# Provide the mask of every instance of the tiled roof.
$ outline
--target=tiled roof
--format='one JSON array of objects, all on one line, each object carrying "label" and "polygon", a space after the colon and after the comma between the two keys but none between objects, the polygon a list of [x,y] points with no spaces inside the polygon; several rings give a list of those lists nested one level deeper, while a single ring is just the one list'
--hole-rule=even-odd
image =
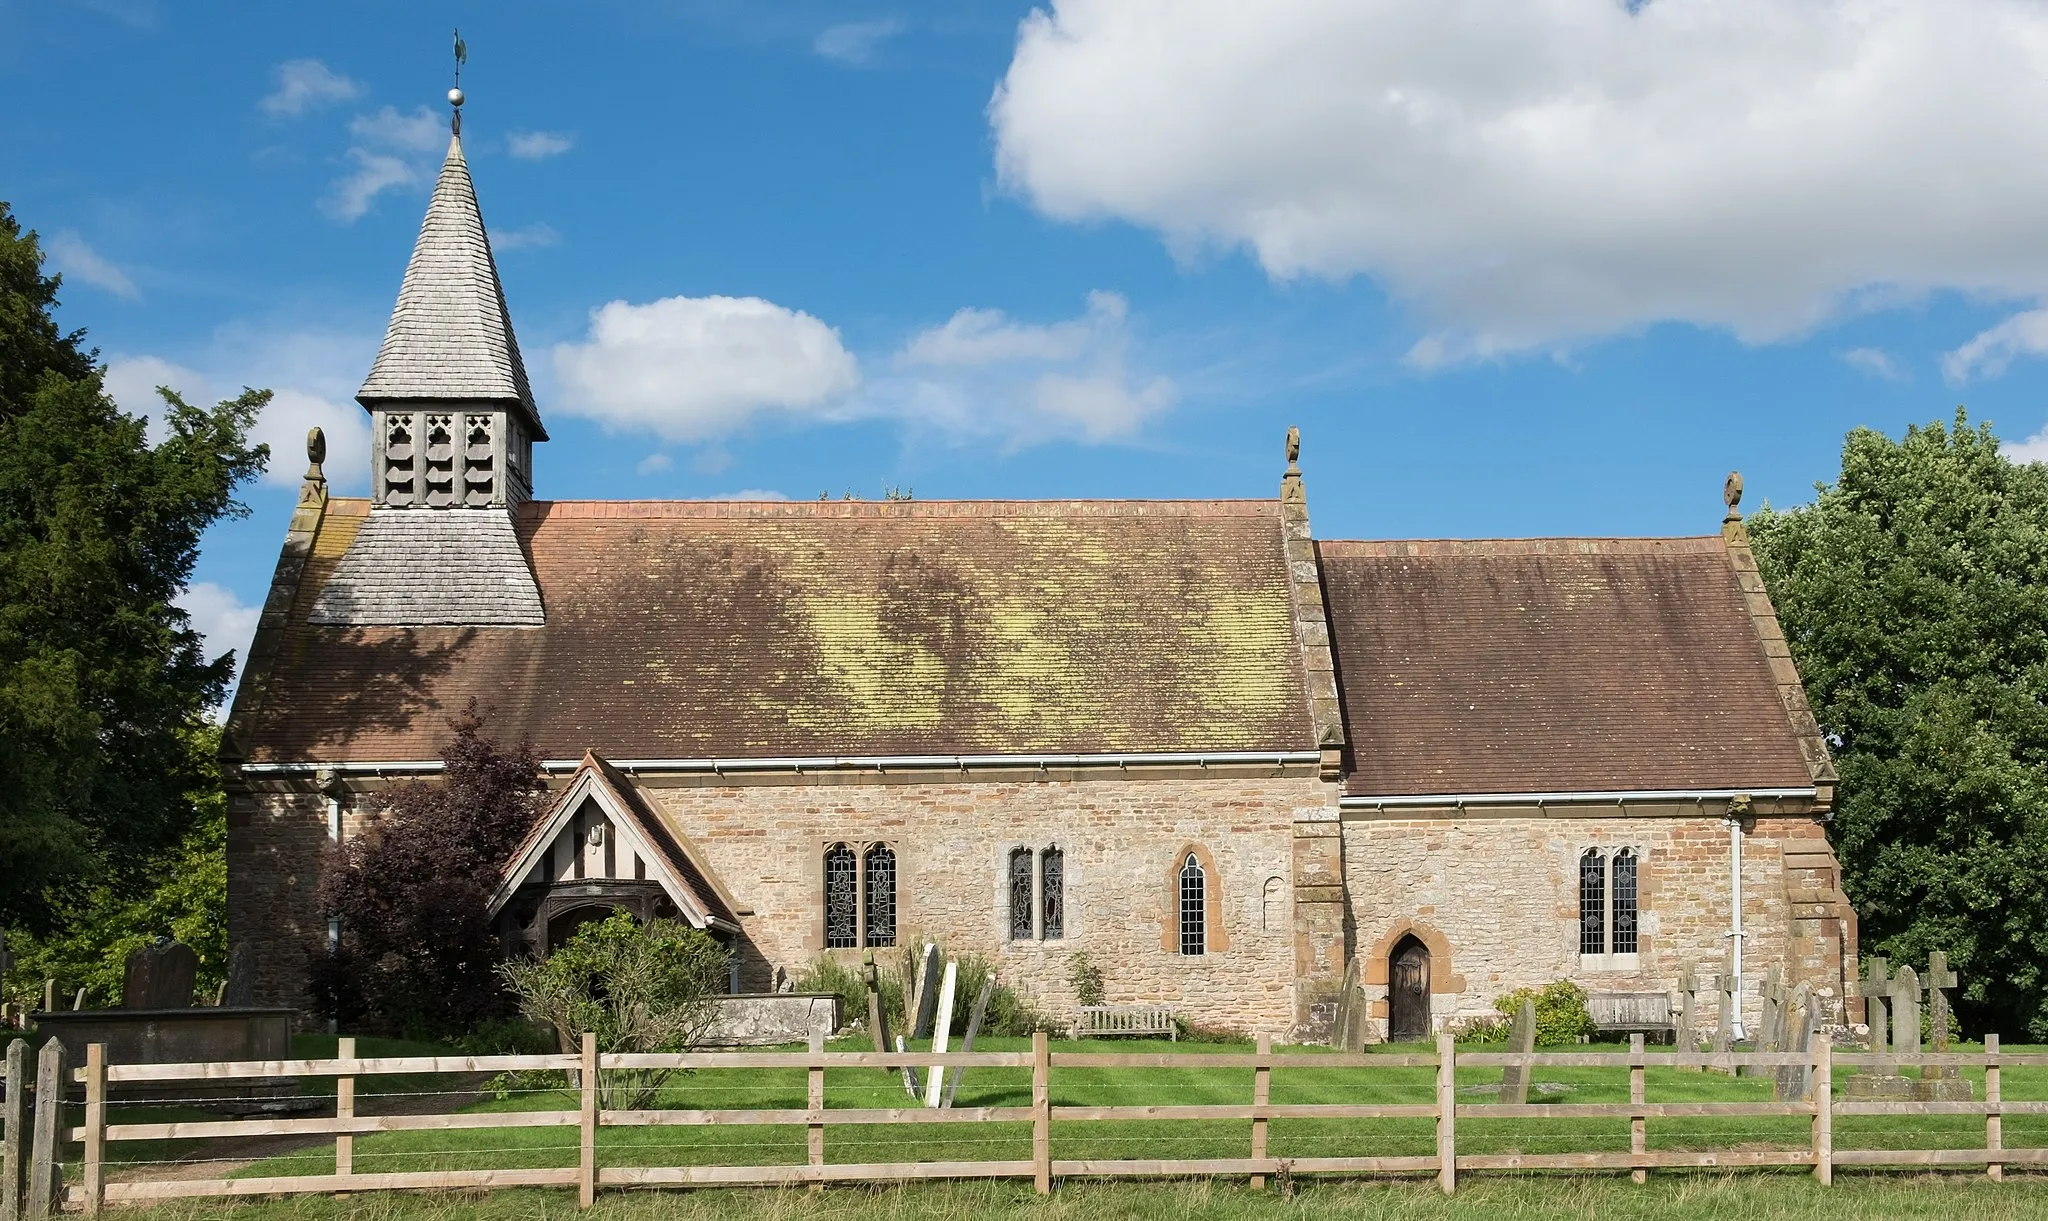
[{"label": "tiled roof", "polygon": [[330,626],[404,625],[538,626],[545,621],[540,594],[519,542],[510,512],[502,508],[419,509],[379,508],[372,510],[356,532],[351,546],[318,594],[308,617],[311,623]]},{"label": "tiled roof", "polygon": [[[372,514],[362,500],[329,502],[255,722],[237,731],[251,761],[433,759],[443,745],[449,719],[473,694],[491,714],[491,732],[512,740],[527,734],[546,758],[579,758],[587,748],[625,759],[1316,749],[1290,610],[1278,502],[531,502],[514,519],[546,608],[546,625],[532,628],[317,626],[308,613]],[[411,514],[460,519],[469,511]]]},{"label": "tiled roof", "polygon": [[458,138],[452,140],[421,228],[379,354],[357,397],[364,403],[415,400],[503,401],[516,403],[544,439],[472,183]]},{"label": "tiled roof", "polygon": [[1352,759],[1345,792],[1360,796],[1807,787],[1812,782],[1721,537],[1706,538],[1318,543]]}]

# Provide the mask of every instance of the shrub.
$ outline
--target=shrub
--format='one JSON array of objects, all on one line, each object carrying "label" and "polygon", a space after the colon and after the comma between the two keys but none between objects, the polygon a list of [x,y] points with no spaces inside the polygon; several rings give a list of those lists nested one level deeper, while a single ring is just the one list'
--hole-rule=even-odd
[{"label": "shrub", "polygon": [[1461,1044],[1504,1042],[1508,1037],[1511,1029],[1509,1019],[1490,1016],[1479,1016],[1464,1020],[1454,1030],[1455,1041]]},{"label": "shrub", "polygon": [[[1052,1031],[1055,1023],[1009,985],[998,981],[992,990],[981,1028],[981,1034],[1000,1037],[1021,1037],[1041,1030]],[[958,959],[953,1030],[963,1034],[975,1000],[983,983],[994,975],[994,965],[981,955],[969,954]]]},{"label": "shrub", "polygon": [[[794,992],[837,993],[842,999],[842,1020],[848,1026],[866,1024],[867,1006],[864,964],[855,965],[829,955],[820,955],[790,981]],[[903,983],[887,967],[878,964],[878,983],[884,1012],[888,1015],[891,1033],[902,1033]]]},{"label": "shrub", "polygon": [[507,754],[481,733],[484,721],[473,702],[452,724],[455,736],[442,755],[446,769],[440,784],[413,782],[390,790],[388,804],[365,832],[329,854],[319,888],[320,910],[341,924],[338,944],[312,950],[311,987],[315,1008],[350,1029],[433,1038],[455,1037],[512,1008],[497,971],[501,945],[487,915],[489,898],[507,858],[541,813],[546,798],[537,757],[529,743]]},{"label": "shrub", "polygon": [[[1586,992],[1569,980],[1557,980],[1540,990],[1530,988],[1518,989],[1496,999],[1495,1006],[1510,1022],[1525,998],[1535,1003],[1536,1043],[1542,1046],[1576,1044],[1589,1038],[1597,1031],[1588,1009]],[[1501,1033],[1504,1038],[1508,1032],[1504,1029]]]},{"label": "shrub", "polygon": [[1075,992],[1078,1004],[1085,1006],[1098,1006],[1106,1003],[1105,976],[1101,968],[1093,964],[1086,952],[1075,952],[1068,957],[1068,973],[1069,981]]},{"label": "shrub", "polygon": [[[709,935],[674,920],[658,919],[643,927],[628,913],[621,912],[584,926],[546,958],[505,963],[499,970],[528,1018],[553,1030],[563,1053],[579,1051],[583,1032],[594,1033],[600,1053],[686,1051],[701,1039],[715,1017],[727,976],[728,952]],[[634,1109],[653,1099],[670,1073],[665,1070],[617,1070],[601,1075],[600,1092],[607,1108]]]}]

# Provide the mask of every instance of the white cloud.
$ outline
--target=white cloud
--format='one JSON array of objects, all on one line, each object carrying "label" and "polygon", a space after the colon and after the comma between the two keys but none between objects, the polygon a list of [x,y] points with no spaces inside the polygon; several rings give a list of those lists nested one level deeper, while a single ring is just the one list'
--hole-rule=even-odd
[{"label": "white cloud", "polygon": [[535,160],[551,157],[567,152],[574,146],[574,135],[541,131],[511,133],[507,139],[508,151],[516,158]]},{"label": "white cloud", "polygon": [[2000,451],[2003,456],[2016,463],[2048,462],[2048,426],[2022,441],[2001,443]]},{"label": "white cloud", "polygon": [[914,336],[894,358],[900,376],[878,387],[875,398],[891,412],[960,436],[997,436],[1016,446],[1066,436],[1096,443],[1128,436],[1150,418],[1167,410],[1176,398],[1173,384],[1164,377],[1134,377],[1129,371],[1128,303],[1116,293],[1094,292],[1082,317],[1048,324],[1020,323],[993,309],[962,309],[945,323]]},{"label": "white cloud", "polygon": [[1555,347],[1670,320],[1727,329],[1751,343],[1789,337],[1837,316],[1942,288],[2025,298],[2048,292],[2048,246],[2039,235],[2048,189],[2048,7],[2030,0],[1650,0],[1445,0],[1421,5],[1349,0],[1054,0],[1022,22],[1012,61],[989,107],[1001,179],[1046,215],[1071,220],[1117,217],[1160,232],[1178,253],[1244,246],[1274,278],[1372,276],[1433,332],[1412,358],[1422,364]]},{"label": "white cloud", "polygon": [[95,251],[75,232],[64,230],[53,234],[47,241],[48,254],[56,267],[70,282],[89,284],[127,300],[138,300],[142,294],[130,277],[118,267]]},{"label": "white cloud", "polygon": [[860,382],[857,364],[833,328],[811,315],[756,298],[674,296],[639,305],[617,300],[593,310],[587,340],[557,345],[552,353],[566,411],[621,428],[647,428],[670,440],[706,440],[736,429],[757,413],[773,411],[824,418]]},{"label": "white cloud", "polygon": [[2048,308],[2039,308],[2014,314],[1943,356],[1943,372],[1947,381],[1960,384],[1974,377],[1994,378],[2001,375],[2015,357],[2048,354]]},{"label": "white cloud", "polygon": [[379,195],[389,189],[426,183],[436,154],[444,148],[446,129],[436,116],[423,106],[406,115],[387,105],[374,113],[355,116],[348,127],[355,143],[346,151],[355,168],[333,184],[329,195],[322,203],[323,210],[342,223],[352,223],[367,212]]},{"label": "white cloud", "polygon": [[296,116],[330,103],[352,99],[360,93],[360,86],[348,77],[334,72],[318,59],[293,59],[278,64],[272,71],[277,88],[259,102],[260,110],[275,116]]},{"label": "white cloud", "polygon": [[533,248],[552,247],[560,243],[560,233],[542,221],[523,226],[493,233],[490,239],[493,249],[506,251]]},{"label": "white cloud", "polygon": [[239,393],[243,386],[271,387],[274,396],[251,429],[251,440],[271,446],[271,460],[262,481],[272,486],[297,487],[306,469],[305,440],[309,428],[322,427],[329,451],[324,467],[330,486],[340,490],[360,488],[368,479],[370,436],[365,414],[351,397],[375,349],[374,341],[310,331],[279,331],[244,323],[223,327],[194,359],[207,373],[149,354],[117,356],[109,361],[103,384],[122,410],[148,418],[152,442],[163,439],[162,402],[154,387],[167,384],[191,404],[204,407]]},{"label": "white cloud", "polygon": [[635,467],[636,473],[645,476],[667,471],[673,468],[674,463],[670,455],[662,452],[655,452],[644,457]]},{"label": "white cloud", "polygon": [[1860,347],[1841,352],[1841,358],[1851,367],[1866,375],[1888,380],[1901,380],[1905,375],[1890,355],[1881,349],[1869,347]]},{"label": "white cloud", "polygon": [[813,48],[817,55],[843,63],[859,66],[869,64],[881,44],[901,31],[903,23],[895,18],[836,24],[825,29],[815,37]]},{"label": "white cloud", "polygon": [[230,650],[236,650],[238,658],[245,655],[260,616],[261,606],[244,605],[231,590],[211,582],[195,582],[173,601],[191,617],[192,625],[206,640],[206,656],[211,660]]}]

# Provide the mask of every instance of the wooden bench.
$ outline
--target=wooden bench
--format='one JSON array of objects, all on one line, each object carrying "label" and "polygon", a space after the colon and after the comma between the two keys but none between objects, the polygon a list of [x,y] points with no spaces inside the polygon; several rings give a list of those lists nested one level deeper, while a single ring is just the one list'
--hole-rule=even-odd
[{"label": "wooden bench", "polygon": [[1137,1037],[1164,1035],[1177,1042],[1178,1024],[1172,1011],[1164,1007],[1148,1006],[1082,1006],[1074,1030],[1074,1038]]},{"label": "wooden bench", "polygon": [[1675,1032],[1670,994],[1662,992],[1606,992],[1589,994],[1587,998],[1588,1011],[1597,1030],[1603,1034],[1621,1034],[1642,1033],[1648,1036],[1668,1036]]}]

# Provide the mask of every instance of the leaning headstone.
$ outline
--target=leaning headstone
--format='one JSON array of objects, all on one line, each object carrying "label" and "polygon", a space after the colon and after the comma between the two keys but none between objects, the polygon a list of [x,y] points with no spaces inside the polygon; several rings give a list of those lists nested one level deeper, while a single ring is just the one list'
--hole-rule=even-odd
[{"label": "leaning headstone", "polygon": [[[1767,968],[1760,996],[1762,1004],[1757,1043],[1760,1050],[1767,1052],[1782,1052],[1787,1045],[1787,1006],[1788,990],[1785,986],[1783,968],[1776,963]],[[1750,1076],[1772,1075],[1772,1070],[1760,1065],[1745,1066],[1743,1075]]]},{"label": "leaning headstone", "polygon": [[1332,1043],[1337,1050],[1348,1053],[1362,1050],[1364,1042],[1363,1032],[1365,1023],[1366,1007],[1359,992],[1360,978],[1359,960],[1353,957],[1347,963],[1333,1021]]},{"label": "leaning headstone", "polygon": [[197,955],[188,945],[161,937],[129,954],[125,967],[121,1007],[131,1009],[181,1009],[191,1007],[197,964]]},{"label": "leaning headstone", "polygon": [[[1793,988],[1785,1003],[1782,1020],[1788,1032],[1781,1050],[1804,1055],[1810,1051],[1812,1037],[1818,1026],[1818,1013],[1809,983],[1801,982]],[[1775,1095],[1777,1101],[1798,1101],[1804,1098],[1808,1089],[1809,1067],[1803,1063],[1780,1065],[1774,1072]]]},{"label": "leaning headstone", "polygon": [[[1534,1052],[1536,1032],[1536,1017],[1533,999],[1524,998],[1514,1017],[1509,1038],[1509,1052],[1520,1054]],[[1524,1063],[1504,1067],[1498,1102],[1509,1104],[1526,1104],[1528,1100],[1530,1066]]]},{"label": "leaning headstone", "polygon": [[1682,967],[1678,982],[1678,988],[1674,1010],[1674,1047],[1681,1052],[1690,1053],[1698,1050],[1694,1002],[1694,996],[1698,986],[1694,968],[1689,963]]},{"label": "leaning headstone", "polygon": [[253,950],[249,943],[241,942],[234,946],[229,955],[224,986],[221,995],[221,1004],[233,1007],[253,1007],[256,1003],[256,964]]},{"label": "leaning headstone", "polygon": [[[1717,1025],[1710,1041],[1709,1051],[1718,1056],[1731,1051],[1735,1021],[1734,992],[1736,977],[1733,972],[1732,959],[1721,974],[1711,977],[1709,983],[1714,992],[1717,1006]],[[1724,1067],[1716,1071],[1733,1071]]]},{"label": "leaning headstone", "polygon": [[916,1015],[910,1037],[914,1039],[931,1038],[939,1000],[939,984],[942,967],[935,944],[926,943],[919,966],[916,994]]}]

